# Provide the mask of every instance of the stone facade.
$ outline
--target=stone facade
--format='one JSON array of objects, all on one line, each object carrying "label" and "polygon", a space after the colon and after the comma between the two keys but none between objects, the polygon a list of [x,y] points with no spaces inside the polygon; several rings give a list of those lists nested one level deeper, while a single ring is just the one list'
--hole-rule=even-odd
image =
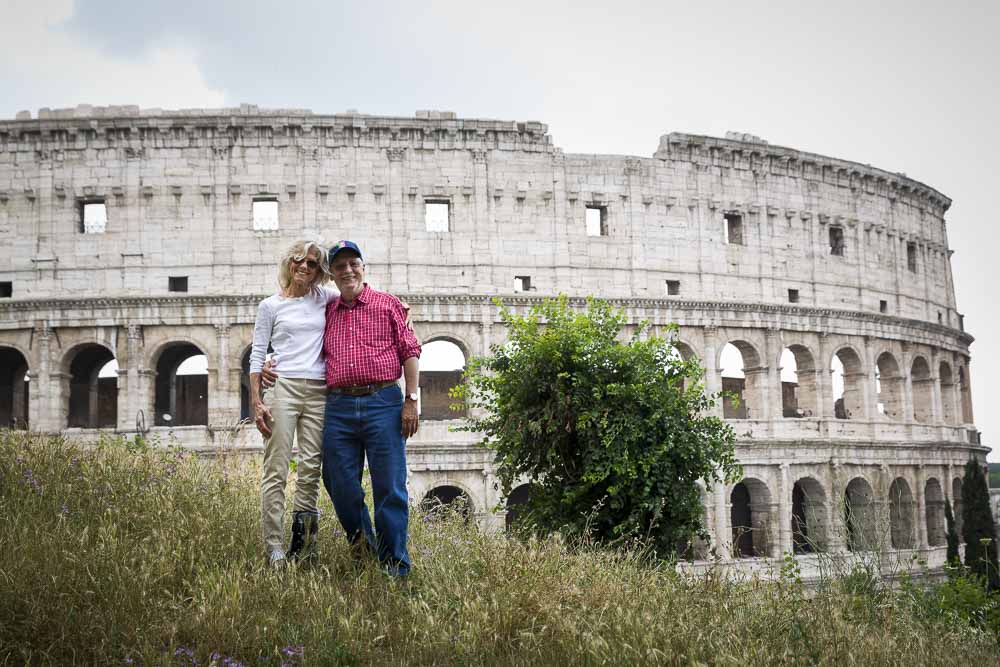
[{"label": "stone facade", "polygon": [[[370,281],[412,303],[416,331],[423,341],[449,340],[469,357],[504,339],[493,296],[520,310],[544,297],[566,292],[579,304],[588,294],[608,299],[657,330],[678,322],[680,349],[703,360],[709,391],[722,389],[721,354],[731,342],[743,359],[743,408],[732,415],[746,480],[705,491],[713,554],[729,561],[764,562],[788,552],[864,550],[879,517],[887,517],[885,549],[943,562],[943,499],[956,496],[964,461],[986,456],[973,422],[969,389],[969,345],[956,307],[944,217],[951,200],[923,183],[869,166],[775,146],[745,134],[716,138],[672,133],[662,137],[652,157],[567,154],[554,146],[543,123],[461,119],[442,111],[401,118],[244,107],[230,109],[174,111],[81,107],[0,121],[0,367],[0,417],[38,430],[91,439],[101,425],[128,434],[142,429],[208,451],[222,446],[261,447],[255,430],[238,426],[247,409],[241,391],[257,302],[275,288],[275,259],[296,238],[354,239],[365,249]],[[416,500],[447,486],[463,493],[483,525],[503,523],[490,458],[468,434],[449,432],[447,420],[426,420],[410,444],[411,492]],[[201,353],[209,366],[201,384],[176,374],[181,358]],[[254,221],[254,202],[277,202],[277,221]],[[117,397],[97,371],[111,357],[117,361]],[[781,363],[795,358],[796,381],[782,383]],[[429,207],[441,204],[445,222],[428,220]],[[842,396],[831,365],[842,367]]]}]

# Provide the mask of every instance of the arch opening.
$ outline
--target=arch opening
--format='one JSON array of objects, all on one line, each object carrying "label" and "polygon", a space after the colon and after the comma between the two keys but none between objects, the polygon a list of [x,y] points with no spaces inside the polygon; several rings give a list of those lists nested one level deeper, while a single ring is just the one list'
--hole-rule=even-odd
[{"label": "arch opening", "polygon": [[438,339],[424,343],[421,355],[421,369],[419,381],[419,395],[418,410],[423,420],[446,420],[464,417],[465,411],[456,411],[451,409],[452,400],[448,393],[451,388],[461,383],[466,363],[466,356],[461,347],[448,339]]},{"label": "arch opening", "polygon": [[877,548],[877,508],[872,487],[865,479],[859,477],[851,480],[846,489],[844,506],[845,522],[847,533],[847,546],[850,551],[868,551]]},{"label": "arch opening", "polygon": [[967,366],[959,366],[959,389],[961,406],[962,424],[973,424],[973,418],[971,398],[970,380]]},{"label": "arch opening", "polygon": [[[749,419],[762,403],[761,399],[761,382],[766,382],[766,370],[760,366],[760,357],[755,348],[747,342],[738,340],[726,343],[720,354],[721,380],[722,390],[730,395],[723,400],[723,417],[727,419]],[[735,395],[736,401],[732,400]]]},{"label": "arch opening", "polygon": [[106,347],[96,344],[87,344],[77,348],[69,364],[69,385],[67,426],[73,428],[102,428],[113,427],[117,424],[118,366],[113,354]]},{"label": "arch opening", "polygon": [[27,361],[20,351],[9,347],[0,347],[0,427],[21,430],[26,430],[29,426],[29,413],[30,387],[29,370]]},{"label": "arch opening", "polygon": [[903,478],[896,478],[889,487],[889,517],[891,546],[895,549],[911,549],[915,547],[914,523],[915,503],[909,485]]},{"label": "arch opening", "polygon": [[891,353],[883,352],[876,360],[876,386],[878,395],[877,406],[878,412],[890,420],[901,420],[904,414],[903,391],[903,378],[900,372],[899,364]]},{"label": "arch opening", "polygon": [[921,423],[930,423],[933,419],[933,380],[927,360],[918,356],[913,361],[911,368],[911,379],[914,421]]},{"label": "arch opening", "polygon": [[833,410],[835,418],[840,419],[862,418],[866,415],[864,396],[864,382],[865,376],[860,358],[853,349],[846,347],[836,351],[832,358],[830,366],[833,400]]},{"label": "arch opening", "polygon": [[524,512],[523,507],[530,499],[530,484],[523,484],[514,488],[507,497],[506,502],[505,528],[509,532],[517,528],[523,520]]},{"label": "arch opening", "polygon": [[813,417],[817,407],[817,377],[815,363],[811,352],[802,345],[791,345],[783,349],[780,359],[780,374],[782,393],[782,416],[786,418],[794,418]]},{"label": "arch opening", "polygon": [[941,390],[942,421],[946,424],[955,425],[959,424],[957,406],[957,386],[952,371],[951,365],[946,361],[941,361],[939,365],[939,375]]},{"label": "arch opening", "polygon": [[752,478],[747,478],[734,486],[730,496],[731,507],[730,512],[732,536],[733,555],[738,558],[763,557],[770,555],[770,528],[771,502],[770,491],[762,481]]},{"label": "arch opening", "polygon": [[955,529],[960,543],[964,543],[964,504],[962,499],[963,481],[961,477],[955,477],[952,482],[952,497],[951,499]]},{"label": "arch opening", "polygon": [[827,509],[826,495],[820,483],[814,478],[806,477],[800,479],[793,484],[791,521],[793,548],[794,554],[806,554],[826,551],[827,546]]},{"label": "arch opening", "polygon": [[168,346],[161,352],[156,365],[155,394],[154,398],[155,426],[167,426],[208,425],[208,381],[207,358],[198,347],[190,343],[177,343]]},{"label": "arch opening", "polygon": [[944,545],[946,541],[945,503],[942,489],[940,484],[936,478],[929,478],[925,485],[925,499],[926,525],[928,545],[932,547]]},{"label": "arch opening", "polygon": [[466,522],[470,521],[473,513],[472,501],[466,493],[458,487],[449,485],[443,485],[434,488],[427,492],[421,501],[420,507],[430,519],[440,519],[452,515],[457,515]]}]

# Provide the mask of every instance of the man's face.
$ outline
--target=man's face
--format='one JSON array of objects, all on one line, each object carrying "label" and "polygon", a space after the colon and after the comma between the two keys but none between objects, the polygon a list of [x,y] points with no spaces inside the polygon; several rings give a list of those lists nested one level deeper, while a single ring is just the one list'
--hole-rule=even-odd
[{"label": "man's face", "polygon": [[364,286],[365,265],[359,256],[353,250],[345,249],[336,254],[331,265],[334,281],[341,294],[346,297],[353,297],[360,293]]}]

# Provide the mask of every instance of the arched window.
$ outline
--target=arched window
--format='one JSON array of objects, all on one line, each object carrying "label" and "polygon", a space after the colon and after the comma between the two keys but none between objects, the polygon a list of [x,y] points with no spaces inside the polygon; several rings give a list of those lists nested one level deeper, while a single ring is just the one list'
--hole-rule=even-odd
[{"label": "arched window", "polygon": [[29,388],[28,365],[26,359],[18,350],[8,347],[0,347],[0,428],[27,429],[29,412]]},{"label": "arched window", "polygon": [[176,343],[167,347],[160,353],[156,366],[155,395],[154,399],[155,417],[155,425],[162,426],[207,425],[208,405],[207,397],[208,391],[207,359],[199,348],[189,343]]},{"label": "arched window", "polygon": [[914,524],[914,501],[908,483],[902,478],[896,478],[892,483],[889,490],[889,513],[891,544],[894,549],[911,549],[915,547]]},{"label": "arched window", "polygon": [[422,420],[445,420],[459,418],[465,416],[463,412],[451,410],[452,400],[449,395],[449,390],[461,383],[466,361],[465,355],[459,346],[448,340],[439,339],[431,341],[423,345],[420,362],[420,374],[419,409]]},{"label": "arched window", "polygon": [[812,477],[804,477],[795,482],[793,487],[791,516],[793,548],[795,554],[804,554],[825,551],[827,544],[827,509],[826,495],[820,483]]},{"label": "arched window", "polygon": [[117,392],[118,366],[113,353],[102,345],[94,344],[86,344],[75,349],[69,363],[69,398],[67,425],[71,427],[88,428],[114,427],[117,422]]},{"label": "arched window", "polygon": [[913,361],[911,368],[911,380],[913,403],[914,421],[921,423],[931,423],[933,416],[932,406],[933,400],[933,384],[928,363],[923,357],[917,356]]}]

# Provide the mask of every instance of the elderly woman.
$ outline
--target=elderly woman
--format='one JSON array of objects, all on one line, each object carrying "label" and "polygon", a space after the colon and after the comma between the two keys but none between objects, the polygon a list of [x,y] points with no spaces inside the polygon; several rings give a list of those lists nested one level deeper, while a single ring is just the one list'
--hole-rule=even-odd
[{"label": "elderly woman", "polygon": [[[317,503],[320,485],[321,459],[326,393],[323,341],[326,305],[339,293],[322,285],[329,277],[327,252],[315,241],[298,241],[287,250],[279,263],[278,280],[281,290],[260,302],[255,326],[250,362],[250,390],[256,425],[266,440],[261,487],[261,527],[268,563],[273,567],[283,566],[288,558],[295,560],[313,556],[318,523]],[[291,544],[286,554],[283,539],[283,523],[285,511],[285,491],[294,436],[298,441],[297,487],[294,500]],[[261,374],[269,344],[274,349],[274,360],[280,362],[281,375],[266,396],[261,395]]]}]

